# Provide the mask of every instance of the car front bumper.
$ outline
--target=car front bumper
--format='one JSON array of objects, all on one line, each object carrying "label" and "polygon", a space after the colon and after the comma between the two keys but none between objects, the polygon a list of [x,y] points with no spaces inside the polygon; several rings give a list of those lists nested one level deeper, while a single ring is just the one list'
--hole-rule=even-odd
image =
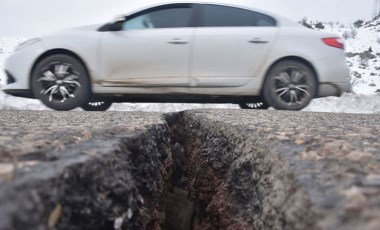
[{"label": "car front bumper", "polygon": [[43,52],[44,50],[41,42],[39,42],[34,44],[16,51],[6,60],[5,65],[5,70],[7,78],[7,84],[2,87],[2,89],[5,93],[17,96],[31,97],[32,95],[30,88],[30,79],[31,73],[33,69],[34,64],[38,58]]}]

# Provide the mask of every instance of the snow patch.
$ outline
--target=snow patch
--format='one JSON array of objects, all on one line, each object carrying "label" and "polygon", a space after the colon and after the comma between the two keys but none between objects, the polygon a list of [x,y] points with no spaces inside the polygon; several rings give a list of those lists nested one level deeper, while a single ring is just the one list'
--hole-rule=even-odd
[{"label": "snow patch", "polygon": [[[352,89],[354,93],[359,94],[371,95],[376,94],[376,90],[380,90],[380,18],[368,21],[363,23],[362,27],[356,28],[353,24],[331,23],[323,23],[325,31],[336,33],[342,37],[346,34],[345,44],[346,53],[351,54],[359,54],[354,56],[349,55],[347,58],[347,62],[351,70],[352,76]],[[368,51],[374,58],[370,59],[364,57],[367,55],[358,55]]]},{"label": "snow patch", "polygon": [[329,97],[317,99],[314,99],[309,106],[302,111],[309,112],[322,112],[341,113],[345,113],[368,114],[380,114],[380,94],[372,95],[358,95],[350,93],[351,94],[344,94],[340,97]]}]

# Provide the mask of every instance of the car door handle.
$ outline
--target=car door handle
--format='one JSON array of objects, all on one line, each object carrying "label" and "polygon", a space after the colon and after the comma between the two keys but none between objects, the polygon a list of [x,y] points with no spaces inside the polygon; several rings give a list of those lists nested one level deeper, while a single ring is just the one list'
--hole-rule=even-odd
[{"label": "car door handle", "polygon": [[265,44],[270,42],[259,39],[253,39],[249,41],[250,43],[257,44]]},{"label": "car door handle", "polygon": [[168,42],[169,44],[182,45],[190,43],[189,42],[184,40],[178,39],[174,39]]}]

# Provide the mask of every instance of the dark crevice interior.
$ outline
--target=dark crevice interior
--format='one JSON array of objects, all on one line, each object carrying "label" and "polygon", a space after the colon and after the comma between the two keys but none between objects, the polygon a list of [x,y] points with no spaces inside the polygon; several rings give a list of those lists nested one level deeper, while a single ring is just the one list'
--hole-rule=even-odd
[{"label": "dark crevice interior", "polygon": [[[210,140],[200,138],[197,134],[196,128],[189,124],[183,113],[173,113],[165,116],[169,126],[170,144],[172,146],[173,166],[172,177],[169,191],[166,197],[166,208],[165,222],[163,229],[173,230],[208,229],[219,229],[224,228],[220,225],[225,221],[233,227],[233,221],[228,223],[229,220],[220,220],[222,216],[213,212],[216,207],[220,209],[220,203],[224,203],[225,190],[223,183],[227,172],[222,170],[218,171],[214,169],[210,163],[204,162],[208,159],[202,156],[203,153],[208,151],[202,143]],[[228,216],[228,213],[233,211],[227,207],[223,207],[224,215]],[[216,145],[229,146],[221,140]],[[232,212],[229,216],[233,216]]]}]

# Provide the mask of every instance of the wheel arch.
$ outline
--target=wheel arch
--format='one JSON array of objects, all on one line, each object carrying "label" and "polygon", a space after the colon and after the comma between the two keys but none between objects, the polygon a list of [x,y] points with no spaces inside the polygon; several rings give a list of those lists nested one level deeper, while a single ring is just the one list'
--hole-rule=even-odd
[{"label": "wheel arch", "polygon": [[[265,82],[271,69],[277,64],[284,61],[296,61],[300,62],[310,68],[316,78],[317,83],[319,83],[319,77],[317,72],[315,68],[312,64],[312,63],[305,59],[298,56],[285,56],[287,57],[283,57],[277,60],[271,64],[265,73],[264,81],[263,81],[261,86],[260,95],[263,96],[263,93]],[[317,86],[317,90],[316,94],[318,94],[318,88]]]},{"label": "wheel arch", "polygon": [[59,49],[52,49],[45,52],[38,57],[34,63],[30,73],[29,80],[29,85],[31,89],[31,82],[32,76],[34,72],[37,65],[44,59],[48,57],[53,55],[62,54],[67,55],[76,59],[82,64],[85,70],[90,82],[92,83],[92,79],[88,66],[82,58],[77,54],[69,50],[65,49]]}]

